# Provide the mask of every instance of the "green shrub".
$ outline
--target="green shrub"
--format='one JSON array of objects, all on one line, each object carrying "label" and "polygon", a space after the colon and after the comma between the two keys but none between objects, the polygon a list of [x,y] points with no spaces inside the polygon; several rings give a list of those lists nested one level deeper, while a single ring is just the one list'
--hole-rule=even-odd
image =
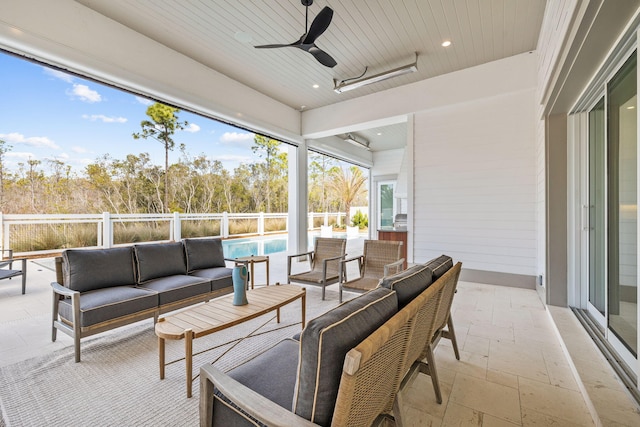
[{"label": "green shrub", "polygon": [[356,226],[360,228],[358,229],[363,229],[368,227],[368,215],[364,214],[359,210],[358,209],[351,219],[352,226]]}]

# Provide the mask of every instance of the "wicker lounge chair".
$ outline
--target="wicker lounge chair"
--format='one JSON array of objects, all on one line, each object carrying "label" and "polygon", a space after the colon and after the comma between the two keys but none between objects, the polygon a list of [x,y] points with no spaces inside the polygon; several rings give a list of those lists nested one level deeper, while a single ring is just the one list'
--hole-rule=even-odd
[{"label": "wicker lounge chair", "polygon": [[[364,292],[376,288],[380,280],[384,277],[401,271],[404,261],[401,257],[402,242],[398,241],[370,240],[365,240],[363,255],[346,259],[340,263],[340,275],[342,279],[340,285],[340,302],[342,302],[342,294],[343,290],[359,292]],[[360,276],[352,280],[346,281],[346,269],[347,263],[358,260]]]},{"label": "wicker lounge chair", "polygon": [[[339,261],[345,259],[346,239],[332,238],[322,238],[320,237],[316,239],[314,251],[288,256],[288,262],[287,273],[288,283],[295,282],[322,286],[322,300],[325,300],[325,286],[336,283],[340,281]],[[310,270],[302,273],[291,274],[292,259],[306,256],[309,261]]]}]

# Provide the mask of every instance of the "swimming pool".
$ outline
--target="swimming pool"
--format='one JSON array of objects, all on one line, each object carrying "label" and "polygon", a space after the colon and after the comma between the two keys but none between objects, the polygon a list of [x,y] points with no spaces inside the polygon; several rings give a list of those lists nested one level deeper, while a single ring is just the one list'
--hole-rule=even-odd
[{"label": "swimming pool", "polygon": [[[230,258],[235,258],[256,255],[267,255],[280,252],[286,252],[288,248],[287,234],[270,237],[260,237],[233,239],[222,240],[225,257]],[[315,239],[320,236],[318,232],[308,233],[309,250],[313,250]],[[343,238],[347,237],[345,233],[334,233],[332,237],[338,237]]]}]

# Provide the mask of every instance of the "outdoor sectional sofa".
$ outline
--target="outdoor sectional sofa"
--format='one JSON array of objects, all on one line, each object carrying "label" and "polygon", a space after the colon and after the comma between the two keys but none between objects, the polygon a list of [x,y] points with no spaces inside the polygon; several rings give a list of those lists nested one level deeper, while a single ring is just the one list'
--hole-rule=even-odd
[{"label": "outdoor sectional sofa", "polygon": [[56,340],[57,329],[74,338],[76,363],[80,361],[80,339],[95,334],[151,317],[156,321],[159,315],[177,309],[233,292],[232,269],[226,267],[226,261],[237,262],[224,258],[221,240],[217,238],[185,239],[180,242],[145,244],[105,249],[80,249],[66,250],[56,260],[56,282],[51,283],[53,291],[52,340]]},{"label": "outdoor sectional sofa", "polygon": [[425,264],[417,265],[381,281],[379,287],[344,303],[309,322],[299,336],[281,341],[257,356],[225,373],[210,365],[202,366],[200,373],[200,426],[369,426],[381,417],[394,417],[402,425],[398,392],[417,372],[429,373],[438,396],[437,375],[433,358],[433,347],[442,333],[439,329],[448,322],[453,348],[458,351],[450,315],[450,309],[461,268],[460,261],[454,266],[450,257],[441,256]]}]

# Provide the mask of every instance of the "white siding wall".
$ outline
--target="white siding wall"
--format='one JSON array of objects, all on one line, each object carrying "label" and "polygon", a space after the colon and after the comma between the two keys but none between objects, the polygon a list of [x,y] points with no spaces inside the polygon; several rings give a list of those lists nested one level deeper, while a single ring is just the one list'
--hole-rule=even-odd
[{"label": "white siding wall", "polygon": [[414,169],[415,173],[414,203],[414,262],[423,262],[443,253],[463,262],[464,268],[505,273],[535,275],[537,267],[537,237],[536,233],[538,189],[538,176],[535,110],[535,88],[419,113],[415,115]]}]

